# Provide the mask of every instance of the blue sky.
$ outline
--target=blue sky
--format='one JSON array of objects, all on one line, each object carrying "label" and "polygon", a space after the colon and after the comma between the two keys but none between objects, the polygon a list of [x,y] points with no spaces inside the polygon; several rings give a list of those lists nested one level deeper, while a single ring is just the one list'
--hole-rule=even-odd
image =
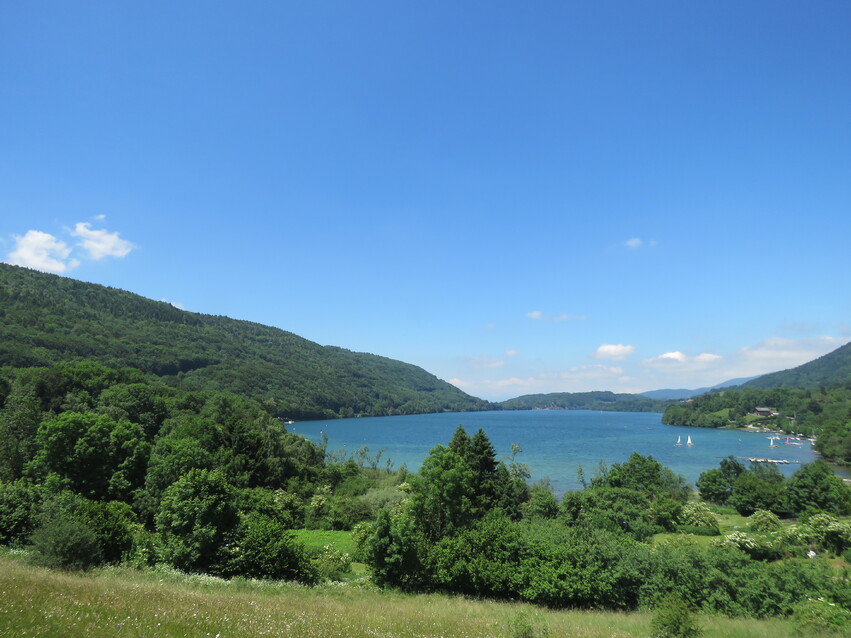
[{"label": "blue sky", "polygon": [[189,310],[272,324],[317,342],[408,360],[482,398],[501,399],[536,392],[698,387],[802,364],[851,340],[849,292],[851,217],[851,4],[844,2],[230,2],[40,2],[4,2],[0,17],[0,260],[136,292]]}]

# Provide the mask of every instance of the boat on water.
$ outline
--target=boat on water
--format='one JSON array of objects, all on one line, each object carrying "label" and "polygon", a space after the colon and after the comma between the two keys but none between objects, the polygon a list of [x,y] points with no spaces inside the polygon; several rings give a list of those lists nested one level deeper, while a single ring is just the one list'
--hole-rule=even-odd
[{"label": "boat on water", "polygon": [[690,434],[687,438],[687,442],[686,445],[690,447],[694,445],[694,444],[691,439]]},{"label": "boat on water", "polygon": [[770,444],[769,447],[778,447],[777,443],[775,443],[776,439],[773,437],[769,437]]},{"label": "boat on water", "polygon": [[681,437],[682,436],[678,436],[678,438],[675,444],[675,446],[682,446]]}]

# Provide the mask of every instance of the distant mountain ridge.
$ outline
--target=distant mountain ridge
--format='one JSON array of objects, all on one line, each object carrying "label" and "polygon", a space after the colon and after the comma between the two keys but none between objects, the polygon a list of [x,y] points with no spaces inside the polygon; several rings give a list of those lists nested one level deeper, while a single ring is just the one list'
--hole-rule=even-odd
[{"label": "distant mountain ridge", "polygon": [[764,375],[746,383],[744,387],[761,388],[786,387],[813,387],[851,381],[851,341],[833,351],[805,364],[789,369]]},{"label": "distant mountain ridge", "polygon": [[63,361],[93,360],[111,367],[132,367],[161,377],[168,383],[189,390],[223,390],[257,399],[275,416],[299,419],[365,415],[383,415],[494,409],[494,405],[470,395],[414,365],[371,354],[353,352],[337,347],[320,345],[283,330],[251,322],[189,312],[129,292],[0,263],[0,366],[28,367],[47,366]]},{"label": "distant mountain ridge", "polygon": [[649,398],[660,400],[685,400],[714,390],[742,385],[760,377],[750,377],[733,379],[708,387],[699,388],[691,390],[687,389],[663,389],[644,392],[639,395]]},{"label": "distant mountain ridge", "polygon": [[608,391],[592,391],[593,392],[535,394],[525,395],[504,401],[498,404],[503,410],[548,409],[575,410],[583,409],[611,411],[662,412],[671,401],[658,400],[634,394],[616,393]]}]

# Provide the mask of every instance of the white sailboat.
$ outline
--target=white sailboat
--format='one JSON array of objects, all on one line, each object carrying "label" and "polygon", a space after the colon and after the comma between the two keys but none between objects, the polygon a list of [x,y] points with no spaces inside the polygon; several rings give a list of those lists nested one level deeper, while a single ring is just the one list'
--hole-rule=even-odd
[{"label": "white sailboat", "polygon": [[692,446],[694,445],[691,439],[690,435],[687,437],[687,441],[686,445],[688,446]]},{"label": "white sailboat", "polygon": [[682,436],[678,436],[678,438],[675,444],[677,446],[682,446],[681,437]]}]

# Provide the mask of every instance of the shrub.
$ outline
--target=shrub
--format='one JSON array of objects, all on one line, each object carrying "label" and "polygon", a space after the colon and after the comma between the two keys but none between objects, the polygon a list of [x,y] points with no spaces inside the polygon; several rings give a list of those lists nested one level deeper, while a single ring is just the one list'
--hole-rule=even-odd
[{"label": "shrub", "polygon": [[651,622],[652,636],[656,638],[692,638],[700,635],[700,629],[697,623],[695,615],[689,608],[686,602],[676,596],[670,596],[664,603],[657,608],[653,615]]},{"label": "shrub", "polygon": [[342,580],[342,575],[351,571],[351,556],[347,553],[343,553],[332,545],[329,544],[324,546],[321,552],[316,557],[313,562],[315,567],[322,578],[334,580]]},{"label": "shrub", "polygon": [[162,540],[164,557],[179,569],[190,571],[205,571],[217,573],[224,569],[227,558],[224,551],[227,539],[239,521],[234,488],[227,481],[221,472],[195,469],[187,473],[165,491],[156,518],[156,526]]},{"label": "shrub", "polygon": [[310,584],[317,582],[317,573],[310,563],[306,550],[281,523],[263,514],[252,513],[243,517],[234,535],[233,542],[226,547],[230,557],[225,571],[228,575],[256,578],[266,578],[298,581]]},{"label": "shrub", "polygon": [[851,612],[834,603],[828,601],[823,598],[811,598],[796,606],[792,616],[792,621],[798,633],[805,635],[843,634],[851,624]]},{"label": "shrub", "polygon": [[20,480],[15,482],[0,482],[0,544],[17,545],[26,543],[34,529],[38,500],[38,493]]},{"label": "shrub", "polygon": [[33,532],[32,537],[33,560],[37,564],[48,567],[72,570],[86,570],[102,563],[103,559],[95,532],[82,522],[72,519],[54,518],[46,521]]},{"label": "shrub", "polygon": [[748,519],[748,527],[751,531],[762,532],[768,532],[775,531],[781,528],[782,524],[778,516],[770,511],[759,509],[752,514]]},{"label": "shrub", "polygon": [[679,522],[683,525],[713,529],[718,529],[718,524],[717,519],[710,509],[704,503],[690,502],[683,506],[679,516]]},{"label": "shrub", "polygon": [[371,522],[365,521],[354,526],[352,530],[352,539],[354,546],[354,559],[363,562],[367,561],[367,555],[366,551],[369,538],[375,533],[375,525]]}]

